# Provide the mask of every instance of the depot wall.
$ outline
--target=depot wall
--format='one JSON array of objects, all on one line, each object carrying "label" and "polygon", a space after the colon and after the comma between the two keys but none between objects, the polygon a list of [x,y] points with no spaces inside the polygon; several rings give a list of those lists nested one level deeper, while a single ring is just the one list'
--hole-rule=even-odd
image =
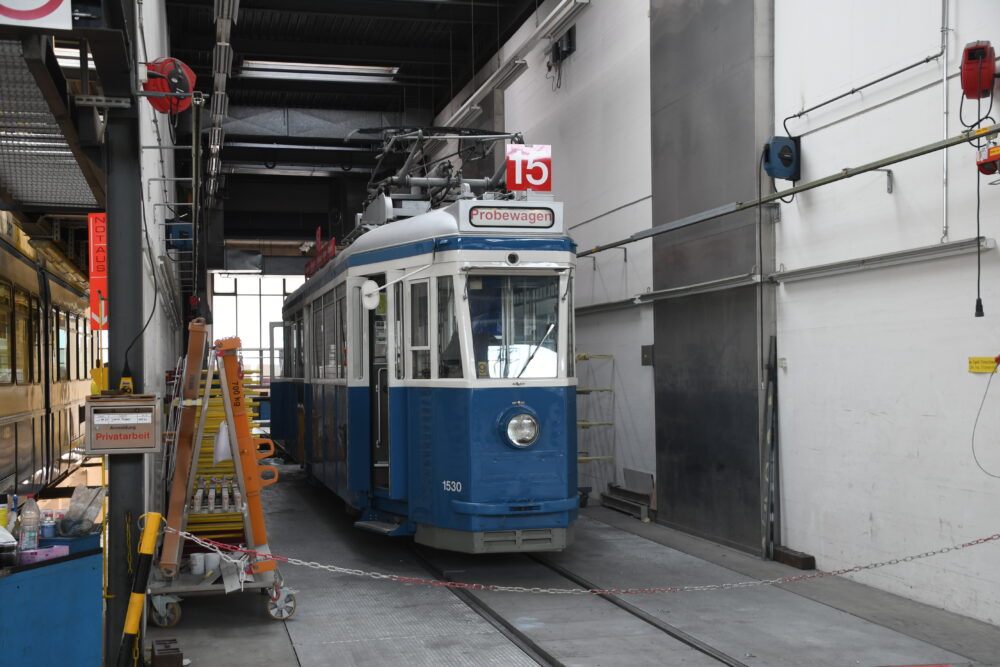
[{"label": "depot wall", "polygon": [[[982,256],[984,318],[974,318],[976,258],[972,255],[781,285],[777,294],[778,354],[788,365],[780,371],[780,427],[784,539],[790,547],[815,554],[819,568],[830,569],[917,553],[995,533],[1000,481],[977,469],[970,447],[973,423],[989,377],[967,373],[967,357],[1000,354],[1000,255],[993,249]],[[803,3],[796,0],[775,0],[775,104],[777,129],[785,116],[938,51],[942,4],[937,0],[888,0],[878,3]],[[942,240],[942,156],[938,153],[893,166],[893,193],[887,193],[885,173],[871,173],[797,196],[793,204],[783,205],[776,229],[777,262],[788,270],[935,244]],[[788,124],[793,133],[803,135],[803,182],[943,138],[941,65],[933,62]],[[989,622],[1000,623],[1000,579],[997,547],[990,545],[857,575],[865,583]],[[948,241],[976,236],[974,149],[963,144],[949,150]],[[951,1],[948,71],[955,75],[963,45],[979,39],[1000,40],[1000,5],[989,0]],[[976,440],[980,460],[988,470],[1000,475],[1000,388],[996,387],[986,401]],[[982,235],[999,236],[1000,188],[982,181]],[[951,76],[948,135],[960,132],[958,80]],[[965,105],[966,119],[974,118],[975,103]]]},{"label": "depot wall", "polygon": [[[143,390],[149,392],[164,392],[164,372],[175,367],[180,350],[181,332],[177,322],[170,317],[168,311],[173,306],[166,296],[179,293],[161,281],[154,281],[149,254],[153,263],[160,264],[160,258],[164,253],[164,223],[167,209],[159,204],[177,200],[172,181],[149,181],[154,178],[170,178],[174,176],[173,151],[141,150],[140,165],[143,189],[144,222],[152,252],[145,253],[147,238],[143,237],[143,322],[153,308],[155,289],[160,290],[155,311],[143,337],[144,378]],[[139,5],[142,11],[144,40],[136,39],[137,57],[140,62],[160,57],[169,51],[164,0],[148,0]],[[139,99],[140,146],[154,146],[164,142],[169,143],[168,117],[153,110],[146,100]],[[168,260],[161,269],[161,276],[171,281],[175,279],[172,265]]]}]

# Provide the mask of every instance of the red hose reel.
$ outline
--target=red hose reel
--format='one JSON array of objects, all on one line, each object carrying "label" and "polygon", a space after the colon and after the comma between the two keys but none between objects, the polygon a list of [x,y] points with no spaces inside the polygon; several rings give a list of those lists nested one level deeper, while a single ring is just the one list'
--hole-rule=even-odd
[{"label": "red hose reel", "polygon": [[147,80],[143,85],[143,89],[148,92],[180,94],[184,97],[149,97],[148,99],[152,107],[161,113],[178,114],[188,109],[193,101],[190,95],[194,89],[196,77],[193,71],[183,62],[174,58],[161,58],[146,64],[147,70]]}]

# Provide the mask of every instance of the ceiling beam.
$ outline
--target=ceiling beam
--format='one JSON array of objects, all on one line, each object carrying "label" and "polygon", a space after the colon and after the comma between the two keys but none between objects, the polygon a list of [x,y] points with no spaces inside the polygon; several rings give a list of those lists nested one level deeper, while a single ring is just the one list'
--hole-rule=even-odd
[{"label": "ceiling beam", "polygon": [[81,146],[79,135],[70,110],[66,92],[67,86],[51,48],[51,39],[46,36],[30,35],[22,39],[23,56],[28,69],[32,75],[85,179],[97,202],[97,208],[105,208],[106,204],[105,177],[104,173],[84,152]]},{"label": "ceiling beam", "polygon": [[[480,11],[472,12],[473,5],[469,3],[443,2],[410,2],[406,0],[340,0],[333,2],[326,0],[242,0],[240,6],[240,18],[246,13],[275,13],[284,14],[293,13],[305,16],[317,16],[409,21],[464,25],[472,23],[479,25],[496,25],[496,12],[492,5],[483,4],[484,0],[479,0]],[[214,9],[214,0],[168,0],[167,7]]]}]

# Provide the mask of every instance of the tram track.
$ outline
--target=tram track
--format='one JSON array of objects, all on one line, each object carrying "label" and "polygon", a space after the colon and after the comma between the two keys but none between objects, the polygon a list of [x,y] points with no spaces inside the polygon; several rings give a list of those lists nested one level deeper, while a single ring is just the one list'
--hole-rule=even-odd
[{"label": "tram track", "polygon": [[[504,613],[487,603],[481,596],[470,590],[461,588],[448,588],[451,592],[537,663],[546,667],[565,667],[566,663],[512,623]],[[745,663],[729,655],[615,595],[594,594],[600,598],[636,619],[655,628],[679,643],[728,667],[748,667]],[[522,553],[521,558],[541,566],[557,576],[582,588],[597,589],[601,587],[560,565],[553,563],[543,556]],[[469,573],[465,570],[450,569],[435,562],[433,554],[416,545],[411,545],[411,553],[434,577],[442,581],[459,581],[453,575],[460,572],[465,577]]]}]

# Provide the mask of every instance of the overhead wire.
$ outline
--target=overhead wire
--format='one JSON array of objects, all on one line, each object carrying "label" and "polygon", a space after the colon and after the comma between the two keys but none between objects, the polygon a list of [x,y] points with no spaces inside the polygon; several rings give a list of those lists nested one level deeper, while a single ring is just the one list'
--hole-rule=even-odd
[{"label": "overhead wire", "polygon": [[981,471],[987,475],[994,478],[1000,479],[1000,474],[995,474],[986,469],[982,464],[977,456],[975,444],[976,432],[982,412],[993,378],[997,373],[997,368],[995,367],[990,375],[978,410],[974,422],[971,438],[971,450],[974,462]]}]

